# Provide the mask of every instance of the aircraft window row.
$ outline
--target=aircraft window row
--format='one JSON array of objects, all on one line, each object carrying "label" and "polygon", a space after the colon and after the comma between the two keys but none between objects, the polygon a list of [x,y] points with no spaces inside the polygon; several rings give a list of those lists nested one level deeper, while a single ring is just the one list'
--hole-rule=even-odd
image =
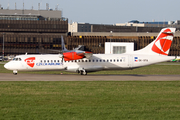
[{"label": "aircraft window row", "polygon": [[19,58],[13,58],[13,61],[21,61],[23,59]]},{"label": "aircraft window row", "polygon": [[45,61],[41,60],[40,59],[41,64],[42,62],[47,63],[45,62],[50,63],[48,62],[54,63],[52,62],[56,63],[63,62],[59,60],[43,60]]},{"label": "aircraft window row", "polygon": [[[75,60],[71,61],[72,62],[122,62],[124,60],[120,59],[112,59],[108,60],[96,59],[97,60],[92,59],[94,60]],[[70,62],[70,61],[64,61],[66,62]]]},{"label": "aircraft window row", "polygon": [[[92,59],[88,60],[75,60],[71,61],[72,62],[121,62],[124,60],[120,59],[113,59],[107,60],[109,59],[105,60],[99,59],[93,60],[95,59],[91,60]],[[62,60],[40,60],[41,64],[42,62],[47,63],[45,62],[50,63],[54,63],[52,62],[57,63],[62,62]],[[21,58],[15,58],[13,60],[15,59],[15,61],[21,61]],[[64,61],[66,62],[70,62],[70,61]]]}]

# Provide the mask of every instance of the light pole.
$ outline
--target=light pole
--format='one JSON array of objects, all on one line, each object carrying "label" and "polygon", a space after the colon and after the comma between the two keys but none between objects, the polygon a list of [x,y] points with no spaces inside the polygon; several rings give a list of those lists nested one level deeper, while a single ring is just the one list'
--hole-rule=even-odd
[{"label": "light pole", "polygon": [[5,33],[3,31],[3,48],[2,52],[3,56],[3,62],[4,60],[4,37]]}]

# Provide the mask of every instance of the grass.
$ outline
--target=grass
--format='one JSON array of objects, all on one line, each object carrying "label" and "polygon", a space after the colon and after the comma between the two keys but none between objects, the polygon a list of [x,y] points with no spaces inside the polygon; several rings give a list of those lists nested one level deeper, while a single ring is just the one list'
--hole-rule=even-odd
[{"label": "grass", "polygon": [[45,119],[54,120],[58,119],[71,120],[117,120],[121,119],[148,120],[153,120],[157,119],[162,120],[162,119],[167,120],[171,119],[174,120],[178,120],[180,117],[180,81],[168,82],[97,82],[93,82],[0,82],[0,119],[7,119],[30,120]]},{"label": "grass", "polygon": [[[11,119],[16,120],[36,120],[43,119],[54,120],[58,119],[67,120],[117,120],[121,119],[136,120],[156,120],[154,119],[161,120],[179,120],[180,116],[180,81],[158,82],[129,82],[124,82],[122,81],[118,82],[112,81],[108,82],[104,81],[82,82],[56,82],[0,82],[0,120]],[[180,74],[180,66],[178,62],[177,65],[173,65],[174,63],[166,63],[164,64],[152,65],[132,70],[118,71],[102,71],[89,74],[155,74],[155,75],[172,74],[170,75]],[[49,74],[60,74],[60,71],[46,71],[42,72],[18,72],[20,73]],[[2,64],[0,64],[0,73],[12,73],[12,71],[5,70]],[[69,74],[68,72],[62,72],[65,74]]]},{"label": "grass", "polygon": [[[131,70],[124,70],[120,71],[122,70],[112,71],[102,71],[90,73],[87,74],[132,74],[149,75],[175,75],[180,74],[180,62],[165,62],[167,63],[163,63],[147,66]],[[78,74],[76,73],[71,73],[63,71],[34,71],[24,72],[18,71],[18,73],[23,73],[40,74],[62,74],[60,73],[67,74]],[[5,69],[3,64],[0,64],[0,73],[11,73],[13,72]]]}]

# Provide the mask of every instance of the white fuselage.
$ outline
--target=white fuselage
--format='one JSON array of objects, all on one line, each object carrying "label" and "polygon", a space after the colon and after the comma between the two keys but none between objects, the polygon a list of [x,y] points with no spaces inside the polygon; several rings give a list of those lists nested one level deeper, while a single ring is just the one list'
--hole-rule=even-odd
[{"label": "white fuselage", "polygon": [[84,59],[68,61],[62,61],[62,58],[57,54],[55,55],[22,55],[16,56],[16,58],[20,58],[20,61],[19,59],[11,61],[5,64],[5,68],[10,70],[21,71],[29,71],[48,70],[63,70],[73,72],[77,72],[81,70],[85,70],[88,72],[98,71],[103,70],[116,70],[131,69],[149,65],[152,64],[166,61],[174,59],[174,57],[166,56],[149,55],[145,55],[137,54],[138,55],[130,54],[95,54],[88,59],[84,58]]}]

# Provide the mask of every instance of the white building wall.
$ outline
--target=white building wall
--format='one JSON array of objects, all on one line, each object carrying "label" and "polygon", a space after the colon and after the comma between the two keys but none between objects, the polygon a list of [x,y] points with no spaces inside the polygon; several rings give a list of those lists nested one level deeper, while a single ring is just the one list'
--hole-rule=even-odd
[{"label": "white building wall", "polygon": [[134,51],[134,43],[122,42],[105,42],[105,54],[113,54],[113,47],[116,46],[125,46],[126,50],[126,54],[127,53]]},{"label": "white building wall", "polygon": [[78,32],[78,23],[76,22],[72,22],[74,23],[68,23],[68,32],[74,33],[72,32]]}]

